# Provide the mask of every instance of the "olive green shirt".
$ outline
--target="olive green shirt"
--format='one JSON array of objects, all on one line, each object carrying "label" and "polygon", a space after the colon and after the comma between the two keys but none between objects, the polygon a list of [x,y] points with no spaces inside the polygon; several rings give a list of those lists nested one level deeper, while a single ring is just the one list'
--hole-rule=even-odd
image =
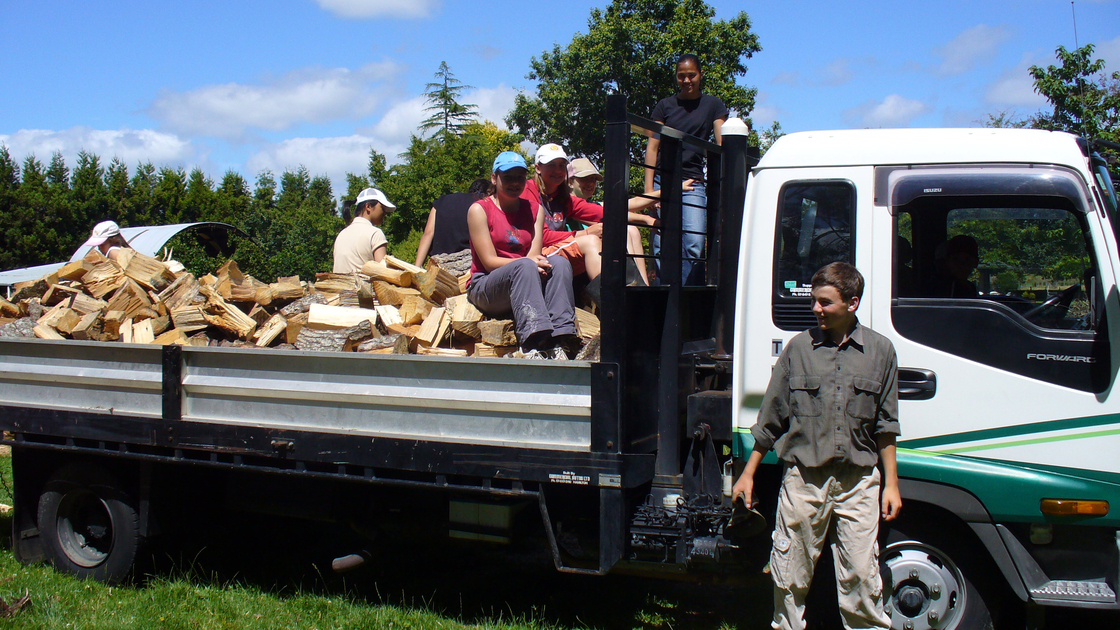
[{"label": "olive green shirt", "polygon": [[877,436],[888,434],[899,435],[898,406],[897,359],[893,345],[889,339],[857,323],[853,333],[839,346],[817,327],[793,337],[783,352],[774,368],[757,422],[750,430],[758,446],[774,450],[783,462],[811,467],[834,463],[848,463],[858,466],[875,466],[878,461]]}]

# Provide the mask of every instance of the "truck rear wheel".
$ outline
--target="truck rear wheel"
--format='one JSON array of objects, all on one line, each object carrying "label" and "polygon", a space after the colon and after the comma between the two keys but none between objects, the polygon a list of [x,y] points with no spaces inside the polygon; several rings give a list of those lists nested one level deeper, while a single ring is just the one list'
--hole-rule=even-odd
[{"label": "truck rear wheel", "polygon": [[931,528],[920,527],[911,522],[893,526],[880,559],[883,567],[884,599],[894,628],[901,630],[985,630],[993,628],[992,610],[998,610],[1000,591],[997,580],[1003,580],[985,566],[982,550],[972,549],[962,542],[962,537],[950,535],[947,529],[934,536]]},{"label": "truck rear wheel", "polygon": [[74,464],[60,469],[47,481],[40,496],[37,510],[39,531],[51,563],[56,569],[83,578],[91,578],[108,583],[118,583],[127,577],[137,556],[141,540],[138,514],[132,499],[106,471],[97,466]]}]

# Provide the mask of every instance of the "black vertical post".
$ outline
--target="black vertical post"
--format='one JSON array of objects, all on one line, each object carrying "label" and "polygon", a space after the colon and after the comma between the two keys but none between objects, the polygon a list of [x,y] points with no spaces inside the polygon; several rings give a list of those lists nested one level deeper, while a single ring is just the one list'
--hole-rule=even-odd
[{"label": "black vertical post", "polygon": [[680,320],[681,310],[682,260],[682,202],[681,133],[675,130],[663,127],[660,140],[661,226],[661,244],[659,278],[662,286],[668,286],[661,339],[658,375],[658,454],[655,465],[655,474],[659,476],[674,476],[680,474],[680,455],[681,425],[678,407],[679,372],[677,366],[680,357],[681,341]]},{"label": "black vertical post", "polygon": [[703,275],[700,284],[714,285],[718,286],[720,279],[719,259],[721,248],[725,246],[720,238],[721,230],[721,192],[723,188],[722,181],[722,154],[709,150],[706,157],[707,172],[706,183],[706,222],[705,247],[702,254],[705,258]]},{"label": "black vertical post", "polygon": [[734,319],[740,244],[748,172],[758,161],[759,152],[757,147],[747,147],[748,129],[742,124],[735,125],[730,121],[723,126],[722,143],[723,151],[720,199],[719,239],[720,245],[718,261],[716,306],[712,328],[716,343],[715,358],[723,359],[730,358],[734,342]]},{"label": "black vertical post", "polygon": [[596,452],[621,452],[622,434],[621,394],[625,375],[621,368],[624,363],[625,264],[629,173],[629,124],[626,117],[626,97],[619,95],[607,96],[607,114],[605,156],[603,239],[600,312],[600,362],[592,365],[592,404],[591,449]]}]

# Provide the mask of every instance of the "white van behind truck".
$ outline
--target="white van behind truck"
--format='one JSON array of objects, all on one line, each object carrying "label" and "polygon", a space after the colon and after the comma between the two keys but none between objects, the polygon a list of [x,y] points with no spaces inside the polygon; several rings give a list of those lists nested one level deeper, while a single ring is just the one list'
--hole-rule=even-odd
[{"label": "white van behind truck", "polygon": [[[838,259],[856,264],[867,280],[859,319],[894,342],[899,359],[900,415],[899,467],[905,504],[901,519],[890,529],[881,558],[889,568],[890,604],[896,627],[973,627],[974,620],[998,613],[1000,597],[1060,606],[1115,607],[1120,519],[1120,393],[1116,392],[1120,328],[1115,192],[1103,163],[1074,135],[1034,130],[981,129],[912,129],[794,133],[778,140],[753,170],[748,182],[738,279],[733,407],[737,452],[747,454],[754,445],[750,435],[773,365],[786,342],[814,323],[808,296],[813,272]],[[972,294],[945,296],[935,280],[947,263],[945,242],[962,233],[979,243],[979,261]]]}]

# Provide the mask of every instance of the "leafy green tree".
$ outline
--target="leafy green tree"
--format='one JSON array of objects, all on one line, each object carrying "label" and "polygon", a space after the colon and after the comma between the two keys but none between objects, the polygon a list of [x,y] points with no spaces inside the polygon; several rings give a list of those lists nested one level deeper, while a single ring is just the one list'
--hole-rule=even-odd
[{"label": "leafy green tree", "polygon": [[69,232],[71,246],[66,248],[71,251],[86,239],[80,230],[84,226],[89,229],[98,222],[109,218],[109,207],[105,182],[105,170],[101,165],[98,157],[83,150],[78,155],[77,163],[73,172],[70,208],[75,229]]},{"label": "leafy green tree", "polygon": [[425,132],[437,128],[444,134],[460,134],[465,125],[475,119],[478,113],[477,105],[460,103],[462,92],[472,87],[463,84],[455,78],[446,61],[442,61],[435,75],[437,82],[426,83],[425,94],[428,105],[424,111],[433,113],[419,125],[420,130]]},{"label": "leafy green tree", "polygon": [[753,110],[757,89],[740,86],[736,80],[747,73],[746,61],[761,49],[745,11],[728,20],[714,20],[715,9],[702,0],[615,0],[604,10],[592,9],[587,33],[577,33],[566,48],[558,46],[532,59],[528,79],[537,81],[537,96],[517,95],[514,108],[505,120],[508,125],[535,143],[558,142],[572,155],[585,155],[601,161],[605,126],[605,96],[615,91],[626,96],[629,111],[649,115],[658,100],[676,93],[675,62],[682,54],[692,53],[701,58],[705,92],[720,97],[727,106],[745,118]]},{"label": "leafy green tree", "polygon": [[150,162],[145,162],[138,165],[137,169],[130,182],[131,200],[128,209],[129,213],[125,218],[123,225],[139,226],[160,224],[158,212],[156,208],[155,190],[159,179],[154,165]]},{"label": "leafy green tree", "polygon": [[128,168],[120,158],[114,158],[110,163],[105,175],[106,194],[107,216],[122,225],[128,225],[127,220],[131,213],[132,192],[129,180]]}]

